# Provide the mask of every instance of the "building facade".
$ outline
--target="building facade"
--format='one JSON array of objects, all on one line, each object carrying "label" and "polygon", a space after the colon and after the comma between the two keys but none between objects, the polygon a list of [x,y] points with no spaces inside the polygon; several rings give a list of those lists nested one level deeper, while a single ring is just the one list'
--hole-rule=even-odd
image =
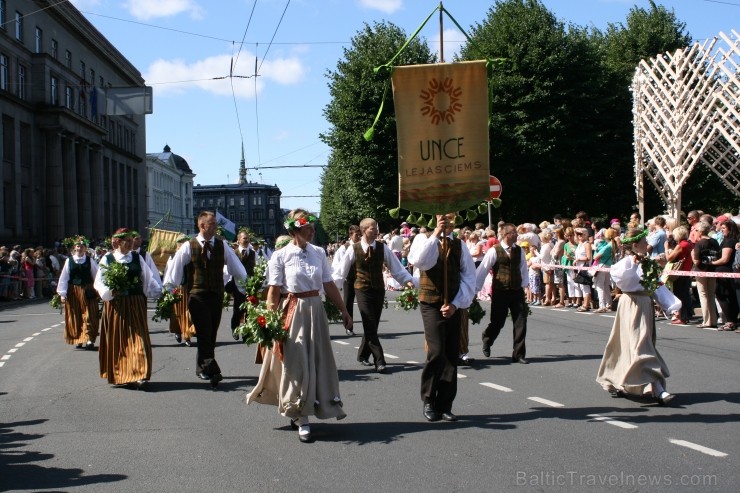
[{"label": "building facade", "polygon": [[143,229],[146,225],[145,114],[110,116],[105,114],[105,92],[117,88],[144,88],[144,82],[139,71],[70,3],[45,0],[0,0],[0,112],[2,120],[2,138],[0,144],[2,159],[2,183],[0,187],[0,243],[11,242],[32,245],[49,245],[58,239],[77,233],[99,239],[122,226]]},{"label": "building facade", "polygon": [[148,226],[163,229],[182,232],[189,235],[197,231],[193,217],[193,179],[195,175],[184,158],[172,152],[169,146],[165,145],[162,153],[148,153],[146,157],[148,197],[147,212]]}]

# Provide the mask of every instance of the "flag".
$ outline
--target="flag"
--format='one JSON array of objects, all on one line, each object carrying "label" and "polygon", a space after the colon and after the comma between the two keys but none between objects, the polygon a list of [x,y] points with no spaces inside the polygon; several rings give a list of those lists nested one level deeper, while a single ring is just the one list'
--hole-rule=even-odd
[{"label": "flag", "polygon": [[155,264],[160,272],[164,272],[167,261],[178,249],[177,239],[182,236],[182,233],[154,228],[151,228],[149,232],[149,240],[147,250]]},{"label": "flag", "polygon": [[153,114],[153,91],[151,86],[140,86],[138,87],[111,87],[106,90],[106,109],[105,114],[110,115],[126,115]]},{"label": "flag", "polygon": [[394,103],[397,124],[399,190],[399,205],[404,209],[416,212],[436,214],[458,211],[487,200],[489,195],[488,95],[486,61],[468,62],[394,67],[392,77]]},{"label": "flag", "polygon": [[230,241],[235,241],[236,237],[236,225],[232,221],[220,214],[220,212],[216,211],[216,220],[218,225],[221,229],[225,238]]}]

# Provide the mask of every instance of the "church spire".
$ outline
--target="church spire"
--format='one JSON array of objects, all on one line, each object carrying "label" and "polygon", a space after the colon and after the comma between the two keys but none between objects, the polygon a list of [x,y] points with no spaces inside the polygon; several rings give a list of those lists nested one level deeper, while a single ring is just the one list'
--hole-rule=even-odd
[{"label": "church spire", "polygon": [[246,170],[244,151],[244,147],[242,142],[242,147],[241,151],[242,153],[239,170],[239,184],[242,185],[247,183],[246,176],[247,171]]}]

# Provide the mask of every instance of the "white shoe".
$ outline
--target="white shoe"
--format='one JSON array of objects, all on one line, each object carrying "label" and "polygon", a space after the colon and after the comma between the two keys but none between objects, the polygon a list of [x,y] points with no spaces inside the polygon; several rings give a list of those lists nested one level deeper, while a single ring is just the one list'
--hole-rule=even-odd
[{"label": "white shoe", "polygon": [[656,398],[657,402],[662,405],[665,405],[675,398],[675,395],[671,394],[666,391],[662,391]]},{"label": "white shoe", "polygon": [[308,425],[300,425],[298,431],[299,441],[306,443],[310,442],[311,440],[311,433],[310,426]]}]

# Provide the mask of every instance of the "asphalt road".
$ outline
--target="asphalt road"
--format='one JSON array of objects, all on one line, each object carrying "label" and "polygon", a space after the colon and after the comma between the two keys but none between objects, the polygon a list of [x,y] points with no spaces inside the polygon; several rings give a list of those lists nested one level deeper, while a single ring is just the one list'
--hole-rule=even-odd
[{"label": "asphalt road", "polygon": [[[392,304],[384,312],[381,333],[390,373],[382,376],[355,362],[359,337],[347,337],[339,325],[331,325],[346,420],[311,421],[315,443],[303,445],[274,407],[243,402],[260,370],[254,362],[254,348],[233,341],[228,330],[229,310],[222,319],[217,356],[225,378],[216,392],[194,376],[195,349],[176,344],[163,323],[150,323],[154,372],[147,392],[112,387],[98,376],[97,352],[78,350],[62,342],[63,316],[44,303],[2,308],[0,320],[0,491],[190,492],[211,491],[326,491],[439,492],[462,491],[736,491],[740,480],[740,335],[659,322],[658,346],[671,371],[667,389],[678,395],[668,408],[643,400],[614,399],[593,381],[614,316],[534,307],[527,341],[529,365],[510,364],[512,337],[509,323],[487,358],[481,356],[480,325],[471,325],[471,355],[477,358],[475,366],[459,369],[459,391],[453,410],[461,419],[455,423],[424,421],[419,393],[421,363],[424,359],[420,313],[395,311]],[[355,330],[360,333],[359,311],[355,309]]]}]

